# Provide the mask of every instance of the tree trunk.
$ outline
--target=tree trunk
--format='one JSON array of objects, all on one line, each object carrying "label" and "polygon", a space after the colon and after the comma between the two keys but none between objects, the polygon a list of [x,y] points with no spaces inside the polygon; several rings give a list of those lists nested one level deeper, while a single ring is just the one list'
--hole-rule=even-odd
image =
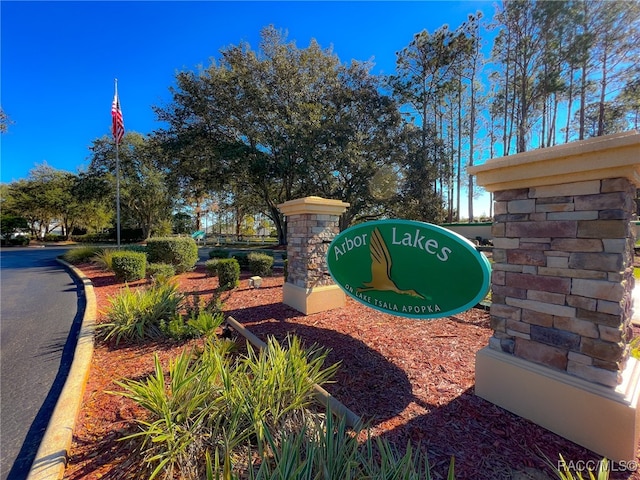
[{"label": "tree trunk", "polygon": [[608,50],[606,44],[603,49],[602,76],[601,85],[599,106],[598,125],[597,136],[601,136],[604,135],[605,127],[605,96],[607,84],[607,70]]},{"label": "tree trunk", "polygon": [[571,110],[572,106],[573,98],[573,84],[574,70],[572,66],[570,70],[569,84],[568,97],[567,116],[565,136],[565,143],[569,143],[570,131]]}]

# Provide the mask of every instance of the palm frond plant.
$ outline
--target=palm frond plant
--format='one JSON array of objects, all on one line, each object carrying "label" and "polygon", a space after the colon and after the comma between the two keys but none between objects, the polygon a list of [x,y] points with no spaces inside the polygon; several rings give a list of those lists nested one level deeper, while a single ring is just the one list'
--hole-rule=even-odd
[{"label": "palm frond plant", "polygon": [[130,341],[137,341],[147,338],[158,338],[162,333],[160,323],[171,320],[178,313],[184,300],[184,295],[180,293],[176,284],[168,282],[163,284],[156,284],[146,289],[131,289],[127,286],[117,295],[109,299],[109,306],[106,312],[107,323],[99,325],[99,331],[103,336],[105,340],[115,339],[116,345],[123,339]]}]

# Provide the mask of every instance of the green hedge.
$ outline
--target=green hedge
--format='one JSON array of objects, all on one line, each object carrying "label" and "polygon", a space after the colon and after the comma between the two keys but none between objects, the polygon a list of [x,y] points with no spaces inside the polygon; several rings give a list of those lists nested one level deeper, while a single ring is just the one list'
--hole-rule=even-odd
[{"label": "green hedge", "polygon": [[248,269],[249,265],[248,258],[248,253],[246,252],[237,252],[232,255],[232,258],[236,259],[239,265],[240,269]]},{"label": "green hedge", "polygon": [[18,236],[18,237],[7,239],[2,238],[0,242],[2,246],[24,246],[29,245],[31,239],[27,236]]},{"label": "green hedge", "polygon": [[217,263],[217,270],[220,288],[227,290],[235,288],[239,285],[240,267],[238,261],[234,258],[230,258],[228,259],[219,259]]},{"label": "green hedge", "polygon": [[247,257],[248,261],[249,269],[254,275],[263,276],[271,276],[272,274],[274,259],[273,257],[267,254],[261,253],[250,253]]},{"label": "green hedge", "polygon": [[175,275],[175,269],[173,265],[162,263],[149,263],[146,268],[146,275],[148,278],[155,279],[170,278]]},{"label": "green hedge", "polygon": [[205,263],[205,268],[206,270],[208,275],[213,277],[217,276],[217,266],[219,262],[222,259],[218,258],[214,258],[207,260]]},{"label": "green hedge", "polygon": [[190,237],[162,237],[149,239],[147,243],[147,254],[150,263],[163,263],[173,265],[177,274],[187,271],[192,270],[198,260],[198,250],[197,245],[194,239]]},{"label": "green hedge", "polygon": [[117,279],[121,281],[135,281],[145,278],[146,270],[147,258],[145,254],[140,252],[124,251],[115,251],[112,256],[112,267]]},{"label": "green hedge", "polygon": [[209,252],[209,257],[210,259],[219,258],[229,258],[229,252],[226,250],[218,249],[214,249]]}]

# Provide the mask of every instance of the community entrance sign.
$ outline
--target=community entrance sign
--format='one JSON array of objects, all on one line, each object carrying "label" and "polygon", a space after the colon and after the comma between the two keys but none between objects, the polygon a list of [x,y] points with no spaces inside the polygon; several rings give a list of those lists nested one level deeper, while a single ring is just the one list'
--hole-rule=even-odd
[{"label": "community entrance sign", "polygon": [[470,241],[454,232],[432,224],[405,220],[384,220],[364,223],[349,228],[334,238],[327,251],[327,263],[329,271],[334,280],[349,296],[366,305],[384,312],[404,317],[423,318],[433,318],[444,317],[470,309],[485,297],[490,285],[490,265],[485,256],[480,253]]}]

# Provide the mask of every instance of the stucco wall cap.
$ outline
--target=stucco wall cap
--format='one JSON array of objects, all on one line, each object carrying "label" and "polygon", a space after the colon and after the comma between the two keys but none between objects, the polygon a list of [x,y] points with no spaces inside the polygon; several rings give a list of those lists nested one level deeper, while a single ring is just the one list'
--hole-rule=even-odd
[{"label": "stucco wall cap", "polygon": [[603,136],[556,146],[488,160],[485,164],[467,168],[469,173],[476,176],[477,184],[492,192],[511,189],[551,185],[609,178],[627,178],[637,186],[640,186],[640,132],[631,131],[618,134]]},{"label": "stucco wall cap", "polygon": [[278,205],[280,212],[287,216],[299,214],[317,214],[340,215],[351,205],[340,200],[328,199],[316,196],[310,196],[302,198],[291,200]]}]

